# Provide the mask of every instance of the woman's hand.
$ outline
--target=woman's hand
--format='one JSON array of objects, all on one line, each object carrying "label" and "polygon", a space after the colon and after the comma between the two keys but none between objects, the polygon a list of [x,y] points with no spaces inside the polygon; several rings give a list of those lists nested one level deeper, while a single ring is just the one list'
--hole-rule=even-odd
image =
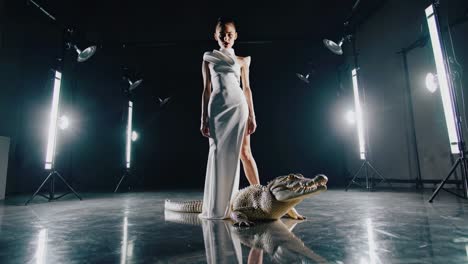
[{"label": "woman's hand", "polygon": [[208,138],[209,136],[210,138],[209,123],[207,119],[206,120],[202,120],[202,122],[200,130],[203,136]]},{"label": "woman's hand", "polygon": [[253,134],[255,131],[257,127],[257,126],[256,122],[255,117],[250,117],[249,115],[247,123],[247,131],[248,135]]}]

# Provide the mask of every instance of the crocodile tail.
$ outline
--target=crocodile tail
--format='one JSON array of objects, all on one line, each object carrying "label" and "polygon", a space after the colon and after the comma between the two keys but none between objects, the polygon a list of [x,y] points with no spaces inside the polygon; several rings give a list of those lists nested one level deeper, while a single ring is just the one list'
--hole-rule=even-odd
[{"label": "crocodile tail", "polygon": [[197,213],[193,213],[177,212],[169,210],[165,210],[164,213],[164,220],[170,222],[178,223],[188,225],[200,226],[202,223]]},{"label": "crocodile tail", "polygon": [[175,201],[165,200],[165,209],[177,212],[196,213],[201,213],[202,211],[202,206],[203,202],[202,200],[186,201],[177,202]]}]

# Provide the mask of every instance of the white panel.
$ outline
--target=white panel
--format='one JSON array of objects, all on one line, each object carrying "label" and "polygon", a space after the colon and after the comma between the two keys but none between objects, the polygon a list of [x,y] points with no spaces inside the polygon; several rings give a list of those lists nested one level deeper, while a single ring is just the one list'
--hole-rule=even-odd
[{"label": "white panel", "polygon": [[10,138],[6,137],[1,137],[0,135],[0,200],[2,200],[5,198],[6,184],[7,176],[8,162],[9,152]]}]

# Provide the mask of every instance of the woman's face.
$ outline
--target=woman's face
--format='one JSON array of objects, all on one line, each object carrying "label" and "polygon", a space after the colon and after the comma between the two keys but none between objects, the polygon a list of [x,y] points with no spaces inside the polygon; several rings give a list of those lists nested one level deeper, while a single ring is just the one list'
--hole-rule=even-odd
[{"label": "woman's face", "polygon": [[237,33],[235,27],[232,23],[228,23],[217,27],[216,30],[215,34],[215,38],[217,41],[220,48],[232,48],[236,39],[237,39]]}]

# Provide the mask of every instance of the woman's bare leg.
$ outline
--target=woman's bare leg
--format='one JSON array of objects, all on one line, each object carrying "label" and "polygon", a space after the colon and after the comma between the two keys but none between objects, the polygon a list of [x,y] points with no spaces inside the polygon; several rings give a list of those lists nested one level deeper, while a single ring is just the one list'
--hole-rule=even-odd
[{"label": "woman's bare leg", "polygon": [[[241,159],[245,174],[250,185],[260,184],[258,169],[255,161],[252,154],[250,143],[250,135],[245,133],[241,149]],[[301,215],[293,208],[286,214],[291,218],[301,220],[306,218]]]},{"label": "woman's bare leg", "polygon": [[253,157],[250,145],[250,135],[246,134],[245,132],[241,149],[241,159],[244,171],[248,181],[251,185],[260,184],[258,169],[255,161]]},{"label": "woman's bare leg", "polygon": [[248,260],[247,259],[247,264],[262,264],[263,262],[263,250],[256,248],[252,247],[249,253]]}]

